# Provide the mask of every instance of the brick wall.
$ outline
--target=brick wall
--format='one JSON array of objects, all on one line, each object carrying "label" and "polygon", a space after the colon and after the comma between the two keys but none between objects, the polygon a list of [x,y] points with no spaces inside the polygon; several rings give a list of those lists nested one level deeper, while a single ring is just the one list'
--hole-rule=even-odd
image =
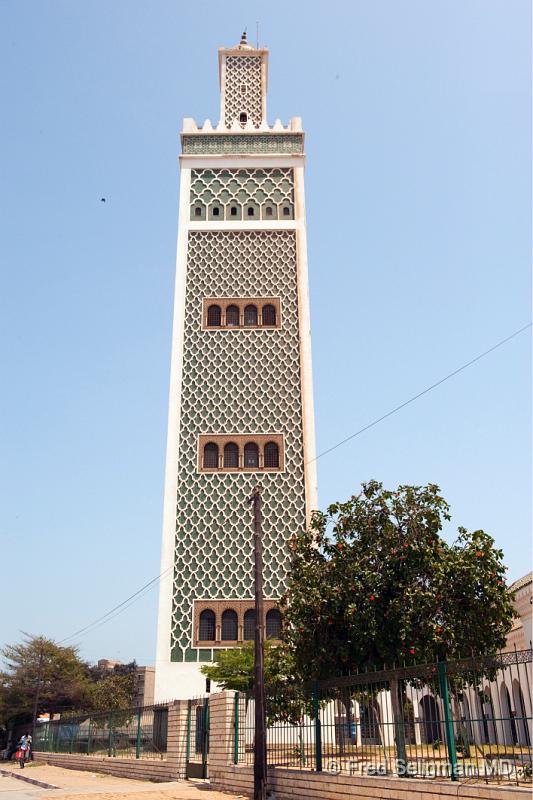
[{"label": "brick wall", "polygon": [[[273,793],[277,800],[294,800],[299,797],[308,800],[381,800],[450,800],[460,798],[467,800],[525,800],[531,796],[530,789],[524,788],[477,785],[404,778],[362,777],[311,772],[300,770],[268,768],[268,791]],[[210,782],[213,788],[235,792],[249,797],[253,795],[253,767],[247,766],[221,765],[210,767]]]}]

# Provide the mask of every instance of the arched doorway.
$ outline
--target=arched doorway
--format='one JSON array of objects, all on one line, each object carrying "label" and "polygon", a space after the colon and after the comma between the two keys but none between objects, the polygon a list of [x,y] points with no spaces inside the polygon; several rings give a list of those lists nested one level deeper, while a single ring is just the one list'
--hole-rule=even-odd
[{"label": "arched doorway", "polygon": [[529,728],[531,723],[528,719],[524,697],[519,683],[516,679],[513,681],[512,688],[515,711],[515,723],[517,727],[519,743],[531,748],[531,738]]},{"label": "arched doorway", "polygon": [[440,714],[437,703],[432,695],[425,695],[420,702],[420,709],[422,720],[422,730],[425,743],[430,743],[442,740]]},{"label": "arched doorway", "polygon": [[504,744],[509,744],[516,745],[518,742],[518,737],[517,728],[511,706],[510,694],[506,685],[503,681],[500,687],[500,696],[502,723],[502,726],[504,738]]},{"label": "arched doorway", "polygon": [[380,744],[379,717],[379,708],[374,699],[368,702],[360,704],[360,716],[361,738],[362,743],[367,744]]}]

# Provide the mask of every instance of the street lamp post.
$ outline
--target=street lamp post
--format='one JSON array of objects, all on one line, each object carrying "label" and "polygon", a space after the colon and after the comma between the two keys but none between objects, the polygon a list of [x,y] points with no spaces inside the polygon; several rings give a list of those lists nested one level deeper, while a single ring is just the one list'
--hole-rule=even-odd
[{"label": "street lamp post", "polygon": [[255,487],[250,499],[253,505],[254,531],[254,572],[255,594],[255,633],[254,668],[255,724],[254,768],[254,800],[265,800],[266,796],[267,773],[266,754],[266,712],[264,682],[263,619],[263,581],[261,496],[259,487]]}]

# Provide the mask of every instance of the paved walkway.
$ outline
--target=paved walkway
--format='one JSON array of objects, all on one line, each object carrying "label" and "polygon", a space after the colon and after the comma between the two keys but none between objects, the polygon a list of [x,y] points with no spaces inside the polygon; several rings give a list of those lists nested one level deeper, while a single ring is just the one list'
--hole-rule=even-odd
[{"label": "paved walkway", "polygon": [[162,783],[125,779],[108,775],[83,771],[77,771],[49,765],[28,764],[23,771],[17,765],[2,761],[1,767],[17,775],[38,780],[59,787],[58,789],[44,789],[10,776],[6,777],[0,776],[0,800],[52,800],[56,798],[78,800],[228,800],[243,795],[232,795],[214,790],[203,782],[181,781]]}]

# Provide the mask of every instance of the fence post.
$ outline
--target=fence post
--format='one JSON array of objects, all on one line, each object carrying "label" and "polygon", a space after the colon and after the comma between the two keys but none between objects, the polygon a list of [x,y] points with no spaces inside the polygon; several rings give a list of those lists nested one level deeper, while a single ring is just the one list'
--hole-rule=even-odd
[{"label": "fence post", "polygon": [[137,723],[136,746],[136,756],[135,754],[136,759],[140,759],[141,749],[141,722],[142,710],[143,709],[139,708],[137,714]]},{"label": "fence post", "polygon": [[203,731],[202,754],[202,763],[205,770],[207,764],[209,747],[209,696],[207,696],[204,701],[203,718],[203,725],[204,729]]},{"label": "fence post", "polygon": [[449,695],[446,662],[440,661],[438,664],[438,671],[440,691],[443,703],[444,711],[448,759],[451,770],[451,780],[454,781],[458,780],[457,769],[457,759],[454,730]]},{"label": "fence post", "polygon": [[110,714],[109,719],[109,727],[108,750],[108,757],[112,757],[113,751],[113,727],[112,729],[113,716],[114,715]]},{"label": "fence post", "polygon": [[322,772],[322,753],[321,728],[319,694],[319,687],[318,682],[315,682],[313,690],[313,712],[315,719],[315,756],[316,772]]},{"label": "fence post", "polygon": [[91,739],[91,717],[89,717],[88,733],[87,748],[87,755],[90,755]]},{"label": "fence post", "polygon": [[239,757],[239,692],[236,690],[234,700],[234,764],[238,765]]}]

